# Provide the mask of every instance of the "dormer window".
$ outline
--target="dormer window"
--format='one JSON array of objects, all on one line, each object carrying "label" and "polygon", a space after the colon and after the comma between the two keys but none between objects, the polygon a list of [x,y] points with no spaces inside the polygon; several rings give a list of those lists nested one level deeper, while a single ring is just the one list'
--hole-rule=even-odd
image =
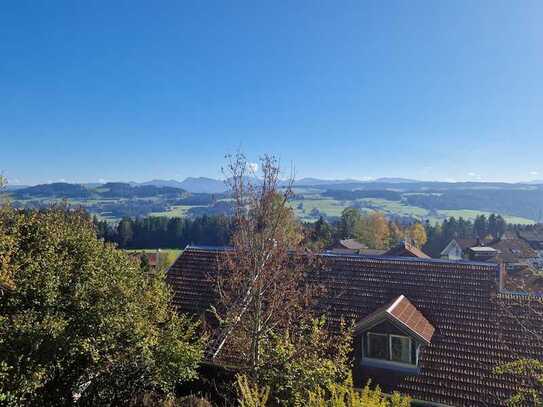
[{"label": "dormer window", "polygon": [[408,364],[417,365],[416,351],[418,345],[413,343],[413,341],[410,337],[396,334],[370,332],[366,332],[365,338],[366,344],[364,351],[363,352],[364,357],[372,359],[392,362],[404,364]]},{"label": "dormer window", "polygon": [[376,367],[407,369],[417,368],[421,346],[429,344],[435,329],[407,298],[402,295],[362,320],[357,324],[356,331],[361,338],[362,350],[361,364]]}]

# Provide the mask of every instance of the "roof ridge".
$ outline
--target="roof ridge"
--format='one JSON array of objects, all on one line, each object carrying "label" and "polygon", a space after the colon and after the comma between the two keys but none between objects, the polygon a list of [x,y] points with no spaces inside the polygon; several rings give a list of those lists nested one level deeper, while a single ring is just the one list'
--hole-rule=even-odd
[{"label": "roof ridge", "polygon": [[[476,267],[481,270],[489,270],[494,272],[499,269],[499,265],[495,263],[491,263],[462,260],[454,261],[441,259],[427,258],[419,258],[395,256],[341,253],[321,252],[316,256],[335,258],[340,258],[349,261],[372,261],[380,263],[388,263],[393,262],[396,264],[422,264],[447,266],[458,269],[472,268]],[[201,251],[216,252],[233,250],[231,246],[218,246],[196,245],[187,245],[184,251]]]},{"label": "roof ridge", "polygon": [[405,298],[406,298],[402,293],[400,296],[396,298],[392,304],[386,309],[387,310],[385,311],[390,313],[399,303],[400,302]]},{"label": "roof ridge", "polygon": [[534,300],[543,304],[543,296],[541,295],[534,295],[533,293],[516,291],[515,292],[507,291],[503,291],[496,294],[496,298],[501,299],[529,300],[532,301]]}]

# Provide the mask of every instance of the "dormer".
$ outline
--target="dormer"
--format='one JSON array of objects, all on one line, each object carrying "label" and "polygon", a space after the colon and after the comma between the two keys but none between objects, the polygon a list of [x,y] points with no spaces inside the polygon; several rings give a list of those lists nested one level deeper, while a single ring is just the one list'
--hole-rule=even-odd
[{"label": "dormer", "polygon": [[423,346],[430,344],[434,333],[435,329],[423,315],[405,296],[401,295],[358,322],[355,328],[355,333],[361,340],[361,365],[367,367],[388,369],[410,373],[418,372],[420,352]]}]

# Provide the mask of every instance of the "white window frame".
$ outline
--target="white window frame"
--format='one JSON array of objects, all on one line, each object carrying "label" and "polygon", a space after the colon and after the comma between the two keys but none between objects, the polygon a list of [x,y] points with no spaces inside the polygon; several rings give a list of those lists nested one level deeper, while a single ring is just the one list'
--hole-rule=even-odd
[{"label": "white window frame", "polygon": [[[400,335],[381,333],[366,331],[362,337],[361,345],[362,347],[362,353],[361,364],[365,360],[370,361],[373,363],[377,363],[383,366],[411,368],[418,368],[418,364],[420,355],[420,347],[416,346],[416,354],[415,363],[412,362],[412,353],[414,342],[411,337],[404,335]],[[410,348],[410,363],[392,361],[392,342],[391,337],[409,338]],[[371,335],[382,336],[386,336],[388,340],[389,352],[389,359],[383,359],[373,358],[369,356],[371,344],[371,340],[370,339]],[[367,341],[367,347],[363,344]]]},{"label": "white window frame", "polygon": [[[389,357],[390,357],[389,361],[395,363],[408,364],[413,365],[412,360],[412,338],[408,337],[409,336],[391,334],[389,336]],[[392,339],[393,337],[397,338],[406,339],[409,341],[409,362],[398,361],[392,360],[392,354],[393,356],[392,347]]]}]

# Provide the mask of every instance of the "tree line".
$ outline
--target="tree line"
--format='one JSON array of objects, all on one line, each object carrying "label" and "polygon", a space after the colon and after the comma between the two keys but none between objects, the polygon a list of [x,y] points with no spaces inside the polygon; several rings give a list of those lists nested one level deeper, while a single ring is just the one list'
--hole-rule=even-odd
[{"label": "tree line", "polygon": [[93,220],[98,236],[108,241],[117,243],[120,248],[126,249],[149,248],[183,248],[190,244],[223,246],[228,244],[230,238],[232,226],[231,218],[223,215],[212,216],[205,215],[193,219],[174,217],[175,218],[159,217],[131,218],[125,217],[116,226],[104,221],[100,221],[94,216]]},{"label": "tree line", "polygon": [[429,223],[425,224],[426,233],[428,237],[428,241],[423,248],[425,252],[433,257],[438,257],[443,248],[453,239],[478,239],[482,241],[486,239],[488,240],[501,239],[509,227],[510,227],[501,215],[492,214],[488,216],[482,215],[477,216],[473,221],[465,219],[461,217],[457,218],[453,217],[446,219],[440,224],[433,225]]},{"label": "tree line", "polygon": [[[356,208],[345,208],[339,220],[330,222],[321,216],[315,223],[301,223],[299,232],[303,238],[304,244],[314,250],[321,250],[331,247],[337,240],[352,238],[372,249],[389,249],[403,240],[409,241],[433,257],[437,257],[441,251],[453,238],[462,239],[500,239],[509,226],[501,215],[492,214],[488,217],[484,215],[477,216],[474,221],[452,217],[444,220],[439,224],[432,224],[428,222],[403,222],[387,219],[384,214],[377,212],[362,212]],[[124,218],[116,225],[93,218],[98,237],[117,243],[120,248],[127,249],[152,248],[183,248],[191,244],[217,246],[230,245],[233,230],[232,215],[204,215],[193,218],[172,218],[162,217]]]}]

